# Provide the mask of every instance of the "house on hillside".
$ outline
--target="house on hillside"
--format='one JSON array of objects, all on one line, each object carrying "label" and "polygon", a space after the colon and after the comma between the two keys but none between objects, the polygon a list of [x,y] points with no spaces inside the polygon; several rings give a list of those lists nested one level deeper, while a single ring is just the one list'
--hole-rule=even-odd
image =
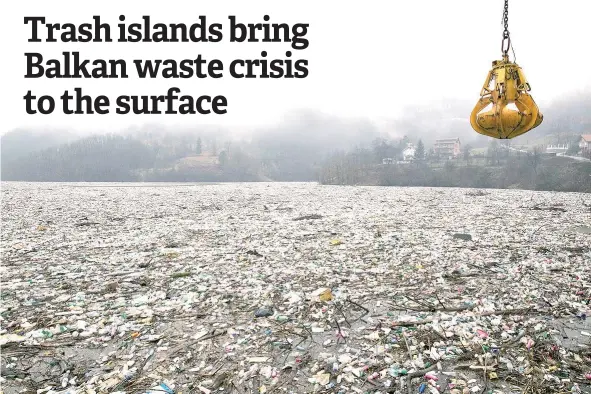
[{"label": "house on hillside", "polygon": [[587,152],[591,151],[591,134],[582,134],[579,143],[579,148],[580,148],[582,152]]},{"label": "house on hillside", "polygon": [[415,156],[416,149],[413,143],[408,143],[407,146],[402,153],[404,162],[405,161],[410,161],[414,160]]},{"label": "house on hillside", "polygon": [[442,139],[436,140],[433,148],[436,155],[443,157],[455,158],[461,155],[461,146],[459,138],[454,139]]}]

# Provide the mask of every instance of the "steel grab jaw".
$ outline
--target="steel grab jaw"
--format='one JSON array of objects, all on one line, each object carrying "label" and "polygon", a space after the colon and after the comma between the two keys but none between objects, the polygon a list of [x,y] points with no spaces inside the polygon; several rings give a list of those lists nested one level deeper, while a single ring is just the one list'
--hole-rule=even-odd
[{"label": "steel grab jaw", "polygon": [[[543,117],[529,92],[530,87],[521,69],[517,64],[510,62],[504,56],[504,60],[493,61],[493,68],[489,73],[480,94],[480,98],[472,112],[470,119],[471,125],[476,132],[496,139],[510,139],[528,132],[542,123]],[[490,106],[489,110],[485,109]]]}]

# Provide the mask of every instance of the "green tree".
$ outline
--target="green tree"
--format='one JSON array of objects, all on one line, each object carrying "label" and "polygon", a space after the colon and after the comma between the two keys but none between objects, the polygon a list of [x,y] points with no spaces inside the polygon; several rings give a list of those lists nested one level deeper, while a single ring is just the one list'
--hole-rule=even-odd
[{"label": "green tree", "polygon": [[399,151],[402,152],[407,146],[409,142],[409,140],[408,136],[405,135],[399,142]]},{"label": "green tree", "polygon": [[471,161],[471,153],[472,147],[469,145],[465,145],[463,151],[463,158],[466,162],[467,165],[469,165]]},{"label": "green tree", "polygon": [[489,144],[487,151],[487,153],[489,164],[494,165],[499,164],[500,159],[499,154],[499,147],[498,143],[496,139],[493,139]]},{"label": "green tree", "polygon": [[228,156],[226,152],[227,151],[221,151],[218,156],[218,159],[219,163],[222,168],[225,167],[228,163]]},{"label": "green tree", "polygon": [[421,139],[418,140],[417,146],[415,150],[414,158],[417,160],[423,160],[425,156],[425,147]]},{"label": "green tree", "polygon": [[581,137],[579,136],[575,137],[577,138],[572,138],[570,142],[569,141],[569,146],[567,151],[567,155],[576,155],[579,151],[579,142]]},{"label": "green tree", "polygon": [[390,149],[390,145],[386,139],[382,138],[377,138],[372,141],[372,148],[376,162],[376,163],[380,163],[385,158],[389,157]]},{"label": "green tree", "polygon": [[531,167],[536,175],[538,174],[538,168],[542,160],[543,147],[539,146],[535,146],[532,151],[528,154],[528,161],[531,166]]},{"label": "green tree", "polygon": [[434,148],[430,148],[428,152],[427,153],[427,159],[432,160],[436,159],[436,154]]},{"label": "green tree", "polygon": [[196,146],[195,150],[198,155],[202,153],[202,142],[201,137],[198,137],[196,144]]}]

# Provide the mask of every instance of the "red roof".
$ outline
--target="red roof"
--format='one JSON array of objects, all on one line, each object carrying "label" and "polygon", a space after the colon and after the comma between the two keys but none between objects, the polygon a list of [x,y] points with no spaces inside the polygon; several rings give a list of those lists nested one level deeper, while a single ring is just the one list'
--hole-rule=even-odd
[{"label": "red roof", "polygon": [[591,134],[584,134],[580,136],[583,137],[581,138],[587,142],[591,142]]}]

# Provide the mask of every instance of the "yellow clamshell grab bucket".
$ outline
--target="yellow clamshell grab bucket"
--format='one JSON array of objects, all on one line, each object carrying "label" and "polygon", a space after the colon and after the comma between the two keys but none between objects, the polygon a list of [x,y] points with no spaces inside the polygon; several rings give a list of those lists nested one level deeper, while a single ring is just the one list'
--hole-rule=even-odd
[{"label": "yellow clamshell grab bucket", "polygon": [[496,139],[510,139],[528,132],[542,123],[543,117],[529,92],[531,88],[521,68],[515,63],[509,61],[508,51],[511,46],[508,29],[508,0],[505,0],[505,9],[504,16],[505,28],[502,45],[503,59],[494,61],[486,79],[480,94],[480,98],[471,114],[470,121],[471,125],[476,132]]}]

